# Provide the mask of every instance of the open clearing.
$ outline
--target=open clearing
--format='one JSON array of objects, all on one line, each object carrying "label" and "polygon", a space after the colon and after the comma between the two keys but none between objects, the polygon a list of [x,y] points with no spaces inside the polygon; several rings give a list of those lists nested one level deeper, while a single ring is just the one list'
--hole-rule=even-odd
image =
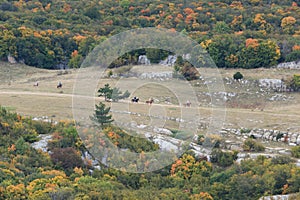
[{"label": "open clearing", "polygon": [[[139,124],[150,124],[150,118],[143,115],[160,115],[177,118],[181,116],[183,109],[188,109],[195,110],[200,121],[199,130],[209,123],[212,118],[211,113],[214,111],[226,111],[225,118],[223,126],[229,128],[260,128],[297,131],[300,131],[300,93],[281,93],[279,94],[287,96],[287,100],[279,101],[269,101],[268,98],[276,93],[271,91],[267,91],[265,96],[256,97],[254,94],[260,88],[247,88],[241,87],[238,83],[224,84],[226,92],[236,93],[240,97],[231,100],[225,107],[210,107],[211,98],[203,95],[209,91],[206,86],[196,81],[190,82],[199,101],[197,106],[194,102],[190,108],[185,107],[179,103],[177,95],[170,88],[162,86],[167,84],[167,81],[141,80],[134,78],[125,78],[121,79],[103,78],[99,83],[98,88],[106,83],[117,86],[123,91],[127,89],[131,92],[131,96],[138,96],[142,102],[138,104],[134,104],[127,100],[111,104],[112,109],[118,107],[133,113],[138,113],[141,115],[130,115],[132,121],[136,121]],[[78,70],[69,70],[65,71],[57,70],[46,70],[33,68],[23,65],[17,64],[13,65],[1,62],[0,65],[0,105],[8,108],[26,116],[38,117],[43,116],[47,116],[54,120],[69,119],[73,119],[72,108],[72,101],[73,87],[76,80]],[[240,69],[218,69],[223,78],[232,79],[232,75],[239,70],[244,76],[246,80],[256,80],[262,78],[270,78],[285,79],[299,72],[295,70],[263,69],[254,69],[250,70]],[[177,92],[184,98],[189,99],[190,92],[185,89],[187,85],[179,84],[176,88]],[[169,128],[176,128],[177,124],[173,122],[168,122],[164,125]],[[153,106],[143,103],[151,97],[155,99]],[[60,80],[64,84],[60,90],[55,87]],[[38,87],[33,86],[36,81],[40,82]],[[133,83],[139,86],[132,90]],[[139,72],[138,66],[132,68]],[[102,99],[96,98],[96,102]]]}]

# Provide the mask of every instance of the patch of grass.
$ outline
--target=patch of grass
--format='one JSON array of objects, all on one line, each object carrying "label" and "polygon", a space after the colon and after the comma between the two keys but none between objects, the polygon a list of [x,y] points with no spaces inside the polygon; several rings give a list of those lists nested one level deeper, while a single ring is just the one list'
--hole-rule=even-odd
[{"label": "patch of grass", "polygon": [[239,131],[243,134],[244,133],[250,133],[251,131],[251,129],[247,128],[243,128]]},{"label": "patch of grass", "polygon": [[15,112],[16,111],[16,107],[10,106],[3,106],[3,109],[4,107],[7,111],[11,112]]}]

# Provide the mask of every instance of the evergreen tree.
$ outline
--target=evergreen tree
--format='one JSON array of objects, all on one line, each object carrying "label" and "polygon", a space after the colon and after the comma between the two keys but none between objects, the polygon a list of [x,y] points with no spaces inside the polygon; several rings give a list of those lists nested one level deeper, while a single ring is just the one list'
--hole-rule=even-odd
[{"label": "evergreen tree", "polygon": [[236,72],[233,76],[234,80],[238,80],[243,79],[243,75],[239,72]]},{"label": "evergreen tree", "polygon": [[105,84],[105,85],[104,87],[99,89],[98,92],[99,93],[101,93],[97,96],[103,96],[105,97],[105,101],[108,101],[106,100],[111,99],[113,91],[113,89],[108,85],[110,84]]},{"label": "evergreen tree", "polygon": [[109,124],[115,120],[112,119],[112,115],[107,114],[110,112],[110,107],[106,107],[104,103],[100,102],[99,105],[95,105],[96,107],[94,115],[91,118],[93,121],[101,125],[102,126],[106,124]]}]

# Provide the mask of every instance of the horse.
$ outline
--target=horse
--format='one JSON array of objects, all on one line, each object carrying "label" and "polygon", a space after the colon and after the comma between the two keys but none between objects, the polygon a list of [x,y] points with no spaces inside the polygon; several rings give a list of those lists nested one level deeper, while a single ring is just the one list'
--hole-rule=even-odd
[{"label": "horse", "polygon": [[189,101],[188,101],[184,104],[182,104],[186,107],[190,107],[191,106],[191,102]]},{"label": "horse", "polygon": [[138,97],[135,97],[130,100],[133,102],[134,102],[138,103],[139,99]]},{"label": "horse", "polygon": [[57,86],[57,88],[62,88],[62,83],[60,81]]},{"label": "horse", "polygon": [[150,99],[145,102],[150,105],[155,101],[153,99]]}]

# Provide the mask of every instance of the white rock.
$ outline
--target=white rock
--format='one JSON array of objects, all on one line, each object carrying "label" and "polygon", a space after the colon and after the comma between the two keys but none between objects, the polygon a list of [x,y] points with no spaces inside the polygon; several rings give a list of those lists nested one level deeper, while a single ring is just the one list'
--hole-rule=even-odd
[{"label": "white rock", "polygon": [[154,132],[166,135],[170,136],[174,134],[169,130],[164,128],[157,128],[156,126],[153,130]]},{"label": "white rock", "polygon": [[296,142],[297,145],[300,145],[300,135],[299,135]]}]

